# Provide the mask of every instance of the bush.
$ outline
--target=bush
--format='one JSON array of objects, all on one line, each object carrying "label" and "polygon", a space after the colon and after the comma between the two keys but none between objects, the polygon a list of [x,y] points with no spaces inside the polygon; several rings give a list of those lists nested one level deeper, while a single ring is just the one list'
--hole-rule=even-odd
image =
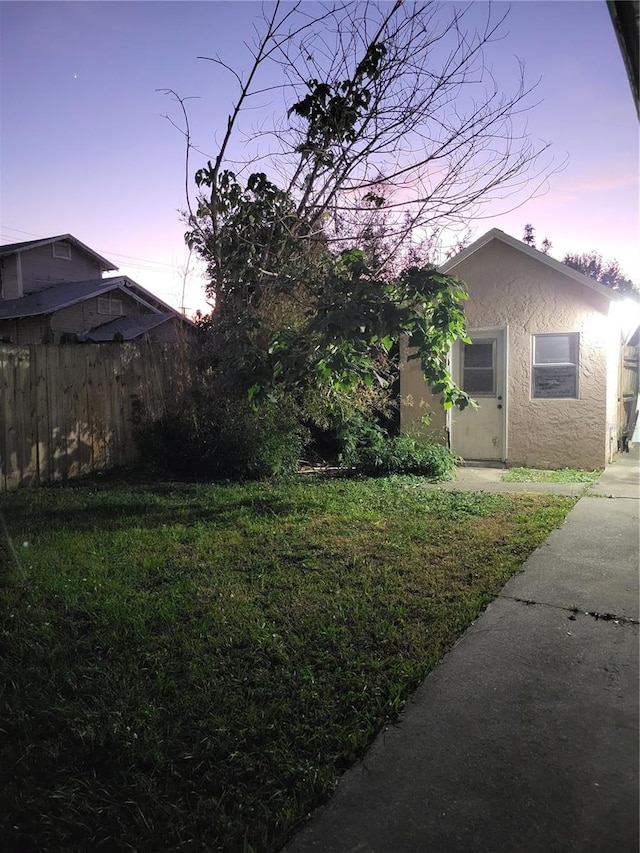
[{"label": "bush", "polygon": [[377,424],[360,419],[345,424],[342,429],[344,447],[341,457],[342,466],[370,476],[384,476],[392,474],[414,474],[424,476],[435,481],[451,479],[455,470],[457,459],[448,448],[434,442],[418,440],[408,435],[391,437]]},{"label": "bush", "polygon": [[257,479],[291,474],[297,470],[300,455],[308,440],[308,432],[300,425],[294,404],[286,398],[262,401],[255,406],[241,396],[221,395],[210,389],[201,388],[193,390],[168,409],[163,417],[154,421],[138,416],[135,433],[143,464],[161,468],[179,477],[203,479]]}]

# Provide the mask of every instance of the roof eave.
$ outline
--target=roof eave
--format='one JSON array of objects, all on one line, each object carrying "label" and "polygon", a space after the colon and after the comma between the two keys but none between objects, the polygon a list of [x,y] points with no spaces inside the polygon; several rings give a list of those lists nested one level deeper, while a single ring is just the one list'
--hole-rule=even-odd
[{"label": "roof eave", "polygon": [[[30,245],[25,245],[8,252],[2,252],[7,255],[24,253],[40,247],[63,241],[69,241],[99,261],[103,269],[107,271],[116,271],[118,267],[69,233],[52,237],[34,241],[29,241]],[[0,246],[0,249],[5,249],[14,244],[8,244],[4,246]]]},{"label": "roof eave", "polygon": [[[117,277],[95,280],[100,283],[94,289],[54,306],[47,306],[24,313],[17,313],[2,316],[2,307],[0,302],[0,320],[13,320],[48,315],[95,297],[115,291],[120,291],[139,304],[149,309],[151,313],[161,315],[166,313],[190,326],[195,327],[195,323],[126,276],[115,276]],[[162,311],[145,299],[144,295],[163,306],[167,311]],[[22,299],[28,299],[28,295]],[[74,284],[71,282],[63,284]]]},{"label": "roof eave", "polygon": [[572,279],[611,301],[621,300],[622,295],[563,263],[530,246],[498,229],[494,228],[483,235],[455,256],[446,262],[439,268],[441,272],[448,273],[465,260],[493,240],[496,239],[532,258],[544,264],[558,273]]}]

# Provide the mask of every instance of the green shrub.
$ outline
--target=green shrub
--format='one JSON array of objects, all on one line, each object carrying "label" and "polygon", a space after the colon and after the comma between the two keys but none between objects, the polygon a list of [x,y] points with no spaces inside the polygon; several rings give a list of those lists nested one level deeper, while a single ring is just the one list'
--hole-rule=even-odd
[{"label": "green shrub", "polygon": [[377,424],[363,419],[355,419],[344,424],[341,430],[344,450],[341,455],[341,466],[369,476],[386,476],[392,474],[414,474],[424,476],[436,481],[451,479],[456,468],[456,458],[445,446],[429,441],[420,441],[408,435],[391,436]]},{"label": "green shrub", "polygon": [[151,420],[138,416],[135,433],[142,463],[168,471],[175,476],[202,479],[257,479],[291,474],[296,471],[301,453],[308,440],[308,434],[299,422],[295,406],[289,399],[265,400],[255,406],[241,396],[222,395],[203,387],[194,389],[170,407],[161,419]]}]

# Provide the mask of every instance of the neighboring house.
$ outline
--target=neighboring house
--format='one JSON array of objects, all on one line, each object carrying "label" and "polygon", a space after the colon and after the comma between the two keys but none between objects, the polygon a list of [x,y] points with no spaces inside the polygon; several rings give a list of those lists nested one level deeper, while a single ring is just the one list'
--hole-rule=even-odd
[{"label": "neighboring house", "polygon": [[626,427],[622,385],[623,375],[622,347],[638,328],[638,303],[624,300],[619,294],[499,230],[494,228],[441,267],[442,271],[458,276],[465,284],[470,299],[464,304],[470,344],[456,343],[451,352],[451,367],[455,380],[477,403],[479,407],[445,412],[424,381],[417,360],[406,361],[405,345],[400,383],[401,431],[443,435],[453,451],[469,462],[547,468],[570,467],[592,469],[605,466],[624,442]]},{"label": "neighboring house", "polygon": [[116,271],[117,267],[72,236],[68,234],[50,238],[0,246],[0,341],[21,345],[41,343],[62,343],[73,340],[97,342],[147,340],[165,343],[177,341],[185,334],[193,334],[195,325],[161,300],[126,276],[102,278],[103,272]]}]

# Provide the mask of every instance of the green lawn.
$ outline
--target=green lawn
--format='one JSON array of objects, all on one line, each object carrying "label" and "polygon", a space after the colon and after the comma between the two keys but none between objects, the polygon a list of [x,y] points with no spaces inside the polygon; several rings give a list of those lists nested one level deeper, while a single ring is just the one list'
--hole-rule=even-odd
[{"label": "green lawn", "polygon": [[596,482],[602,473],[602,469],[591,471],[579,470],[567,468],[556,470],[546,470],[523,468],[513,468],[506,471],[501,478],[503,482],[543,482],[566,483],[581,483],[590,484]]},{"label": "green lawn", "polygon": [[278,485],[210,485],[106,480],[4,494],[0,506],[11,541],[0,531],[0,556],[6,564],[0,591],[0,851],[226,851],[276,851],[312,807],[328,795],[341,771],[354,761],[448,647],[573,505],[573,498],[525,495],[509,496],[424,490],[408,477],[383,480],[306,479]]}]

